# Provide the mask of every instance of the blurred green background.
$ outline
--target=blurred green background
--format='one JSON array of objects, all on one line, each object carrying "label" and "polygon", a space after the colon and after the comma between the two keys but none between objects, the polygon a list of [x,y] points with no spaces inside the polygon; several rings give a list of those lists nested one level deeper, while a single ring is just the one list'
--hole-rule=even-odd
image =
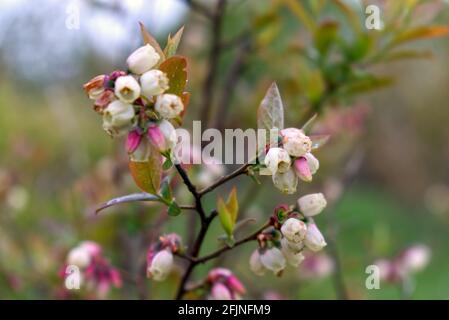
[{"label": "blurred green background", "polygon": [[[299,193],[322,192],[336,201],[316,219],[326,238],[336,245],[348,298],[357,299],[399,299],[402,289],[396,284],[382,283],[380,290],[367,290],[365,268],[381,257],[391,258],[407,247],[416,243],[428,245],[432,253],[428,267],[414,276],[415,289],[409,297],[419,299],[449,299],[449,232],[449,128],[449,89],[449,38],[420,33],[400,42],[401,48],[390,48],[391,41],[420,26],[443,25],[449,21],[449,4],[444,1],[279,1],[229,0],[224,13],[222,33],[223,46],[217,69],[208,125],[223,128],[248,128],[256,126],[256,108],[270,82],[277,82],[284,100],[287,125],[300,127],[309,114],[320,113],[314,130],[333,134],[330,142],[318,152],[322,168],[313,183],[300,185]],[[155,283],[145,279],[141,268],[149,243],[161,232],[178,232],[188,239],[188,215],[171,218],[159,230],[159,223],[165,215],[163,206],[142,203],[116,206],[95,217],[91,208],[113,197],[138,191],[128,172],[123,141],[113,141],[102,131],[100,119],[92,110],[81,85],[96,75],[125,67],[125,59],[141,42],[137,21],[142,21],[162,43],[182,25],[186,27],[179,52],[189,58],[189,90],[192,95],[185,126],[202,117],[203,81],[211,67],[208,63],[212,29],[210,21],[180,0],[114,1],[44,1],[40,2],[1,0],[0,5],[0,173],[0,299],[23,299],[86,298],[90,295],[82,290],[70,296],[63,295],[63,280],[57,275],[69,250],[83,240],[93,240],[101,244],[106,257],[123,272],[124,284],[121,289],[113,289],[109,297],[124,299],[173,297],[181,273],[175,271],[167,282]],[[255,245],[250,243],[197,269],[194,277],[201,278],[215,263],[232,269],[247,287],[247,298],[337,299],[334,273],[304,279],[300,270],[288,269],[281,278],[270,275],[259,278],[248,270],[248,258]],[[240,177],[236,182],[245,217],[254,217],[260,222],[271,214],[277,203],[293,204],[298,196],[286,197],[278,193],[267,179],[259,186],[247,177]],[[371,3],[379,5],[385,25],[382,31],[366,30],[364,7]],[[209,252],[218,246],[217,238],[222,232],[216,220],[202,251]],[[66,22],[72,12],[79,12],[79,28],[68,28]],[[357,166],[349,181],[344,181],[348,163],[357,160]],[[177,199],[191,200],[183,188],[177,190]],[[206,207],[213,209],[216,197],[211,194],[206,199]],[[213,11],[215,1],[197,1]],[[226,195],[232,184],[219,188],[218,194]],[[332,257],[335,247],[331,246],[324,253]],[[238,66],[237,75],[230,74]]]}]

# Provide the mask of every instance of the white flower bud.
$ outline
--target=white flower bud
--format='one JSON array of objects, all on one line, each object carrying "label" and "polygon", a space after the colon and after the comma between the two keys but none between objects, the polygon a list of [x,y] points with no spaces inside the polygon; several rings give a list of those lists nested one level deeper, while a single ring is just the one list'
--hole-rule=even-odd
[{"label": "white flower bud", "polygon": [[327,203],[326,199],[322,193],[314,193],[316,194],[311,194],[303,196],[298,199],[298,204],[300,211],[304,216],[309,217],[314,216],[318,214],[326,207]]},{"label": "white flower bud", "polygon": [[310,172],[312,175],[316,173],[318,171],[319,167],[319,160],[311,153],[309,152],[304,155],[305,159],[306,157],[307,162]]},{"label": "white flower bud", "polygon": [[164,94],[159,96],[158,97],[155,105],[155,109],[164,119],[171,119],[177,117],[184,109],[182,101],[177,95],[171,94]]},{"label": "white flower bud", "polygon": [[274,174],[278,172],[280,173],[284,173],[290,169],[291,164],[291,160],[289,155],[287,151],[281,148],[270,148],[264,160],[265,164],[272,174]]},{"label": "white flower bud", "polygon": [[291,169],[284,173],[279,173],[279,172],[273,175],[272,178],[274,185],[283,193],[288,194],[292,194],[296,191],[298,182],[298,178],[294,171]]},{"label": "white flower bud", "polygon": [[127,59],[128,69],[132,72],[139,75],[144,73],[152,68],[156,65],[160,58],[159,54],[156,51],[151,45],[147,44],[139,48],[132,53]]},{"label": "white flower bud", "polygon": [[283,270],[285,269],[286,265],[286,261],[284,256],[281,251],[278,248],[274,247],[270,249],[268,249],[260,255],[260,261],[265,268],[271,271],[276,275],[280,275]]},{"label": "white flower bud", "polygon": [[149,98],[152,96],[159,95],[166,91],[169,87],[169,81],[165,73],[159,70],[155,69],[144,73],[141,77],[140,81],[142,93],[145,97]]},{"label": "white flower bud", "polygon": [[288,249],[288,247],[284,247],[283,245],[282,250],[282,252],[284,256],[286,259],[287,263],[293,267],[298,267],[305,258],[303,254],[300,252],[296,252]]},{"label": "white flower bud", "polygon": [[90,263],[91,259],[91,254],[90,256],[89,251],[82,247],[74,247],[69,253],[67,257],[67,263],[70,265],[75,265],[79,267],[79,268],[83,268],[87,267]]},{"label": "white flower bud", "polygon": [[125,134],[130,130],[133,125],[134,121],[134,107],[130,104],[124,103],[120,100],[116,100],[109,104],[108,107],[104,110],[103,117],[103,129],[108,132],[112,136],[121,136]]},{"label": "white flower bud", "polygon": [[254,250],[250,257],[249,263],[250,265],[250,270],[256,274],[256,275],[261,276],[265,274],[266,269],[262,263],[260,259],[260,256],[259,249],[255,249],[257,250]]},{"label": "white flower bud", "polygon": [[295,243],[298,243],[304,240],[307,231],[307,227],[306,224],[302,221],[298,219],[294,218],[290,218],[287,220],[282,224],[281,231],[284,237],[288,240]]},{"label": "white flower bud", "polygon": [[147,273],[149,277],[156,281],[161,281],[165,280],[170,273],[172,269],[173,265],[173,255],[170,251],[166,250],[161,250],[156,254],[151,262],[151,265],[147,268]]},{"label": "white flower bud", "polygon": [[308,223],[307,226],[307,232],[306,236],[304,240],[305,245],[312,251],[316,252],[319,251],[324,248],[327,244],[322,234],[318,228],[317,227],[315,223]]},{"label": "white flower bud", "polygon": [[127,75],[129,76],[122,76],[118,78],[115,82],[115,94],[122,102],[129,103],[133,103],[140,95],[141,90],[139,85],[133,76]]},{"label": "white flower bud", "polygon": [[281,132],[283,147],[290,155],[294,157],[298,157],[302,156],[311,151],[312,147],[312,143],[310,138],[304,134],[302,130],[295,128],[288,128],[281,130]]}]

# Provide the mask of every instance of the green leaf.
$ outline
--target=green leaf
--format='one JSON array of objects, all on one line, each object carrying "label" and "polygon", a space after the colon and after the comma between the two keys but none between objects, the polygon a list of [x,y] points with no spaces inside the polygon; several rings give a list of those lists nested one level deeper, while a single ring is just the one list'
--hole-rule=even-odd
[{"label": "green leaf", "polygon": [[173,198],[172,191],[170,185],[170,179],[167,177],[166,177],[161,184],[160,193],[163,199],[168,202],[171,202]]},{"label": "green leaf", "polygon": [[221,197],[220,197],[217,202],[217,209],[219,218],[222,226],[224,230],[228,236],[231,236],[233,232],[233,227],[232,218],[230,213],[226,205]]},{"label": "green leaf", "polygon": [[130,171],[133,178],[138,187],[144,191],[153,194],[157,194],[160,186],[162,173],[162,165],[161,156],[159,152],[153,145],[154,144],[149,143],[148,146],[150,149],[149,156],[148,160],[144,161],[135,161],[130,158],[129,165]]},{"label": "green leaf", "polygon": [[346,85],[342,86],[339,90],[339,95],[354,95],[364,93],[386,87],[390,85],[394,82],[393,78],[389,77],[376,77],[371,75],[369,76],[365,76],[351,82]]},{"label": "green leaf", "polygon": [[433,58],[433,53],[430,51],[403,50],[398,50],[400,51],[395,51],[391,52],[385,56],[382,60],[385,62],[389,62],[408,59],[429,59]]},{"label": "green leaf", "polygon": [[237,196],[237,191],[235,187],[233,187],[229,196],[227,200],[226,206],[230,214],[232,223],[234,228],[238,215],[239,206]]},{"label": "green leaf", "polygon": [[164,61],[159,67],[159,71],[160,70],[166,73],[169,80],[169,89],[165,92],[170,93],[180,96],[182,98],[187,82],[187,72],[186,70],[187,66],[187,62],[186,58],[179,56],[173,56]]},{"label": "green leaf", "polygon": [[320,24],[316,30],[314,36],[314,42],[317,49],[323,56],[327,55],[332,45],[334,44],[338,34],[339,26],[338,22],[329,20],[327,20]]},{"label": "green leaf", "polygon": [[181,212],[181,210],[177,203],[174,201],[172,201],[169,206],[168,209],[167,213],[171,216],[178,216]]},{"label": "green leaf", "polygon": [[143,40],[145,44],[148,44],[152,46],[160,56],[160,58],[159,62],[164,61],[165,59],[165,55],[156,39],[148,32],[142,22],[139,22],[140,27]]},{"label": "green leaf", "polygon": [[443,25],[435,25],[431,26],[422,26],[407,30],[399,34],[393,39],[391,43],[391,47],[399,45],[404,43],[422,39],[426,39],[430,38],[446,36],[449,35],[449,26]]},{"label": "green leaf", "polygon": [[167,157],[163,164],[163,170],[165,171],[170,169],[173,165],[172,161]]},{"label": "green leaf", "polygon": [[184,30],[184,26],[182,26],[176,33],[172,38],[170,34],[168,37],[167,44],[164,50],[164,53],[167,58],[171,57],[175,55],[181,39]]}]

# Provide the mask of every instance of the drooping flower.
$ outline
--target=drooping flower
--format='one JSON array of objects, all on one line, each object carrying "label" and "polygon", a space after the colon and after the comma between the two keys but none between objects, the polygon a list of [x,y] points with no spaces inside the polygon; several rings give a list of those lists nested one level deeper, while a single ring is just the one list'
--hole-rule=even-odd
[{"label": "drooping flower", "polygon": [[314,222],[309,222],[311,223],[307,223],[307,233],[304,242],[308,249],[315,252],[319,251],[324,248],[327,244],[322,234]]},{"label": "drooping flower", "polygon": [[271,174],[281,173],[285,173],[286,172],[290,169],[291,163],[290,157],[286,150],[285,150],[281,148],[270,148],[267,154],[266,154],[264,162],[265,162],[266,167],[270,170]]},{"label": "drooping flower", "polygon": [[132,127],[134,123],[134,109],[131,104],[123,103],[122,101],[116,100],[109,104],[107,108],[104,110],[103,119],[103,129],[109,134],[114,137],[122,136],[128,132]]},{"label": "drooping flower", "polygon": [[281,129],[281,134],[283,147],[291,156],[296,157],[300,157],[311,151],[312,147],[312,142],[310,138],[301,130],[296,128],[287,128],[282,130]]},{"label": "drooping flower", "polygon": [[292,194],[296,192],[298,182],[298,178],[292,168],[284,173],[277,173],[272,176],[272,179],[275,186],[277,188],[282,192],[286,194]]},{"label": "drooping flower", "polygon": [[311,217],[316,215],[320,213],[326,206],[327,202],[323,194],[321,193],[316,193],[314,194],[310,194],[303,196],[298,199],[298,205],[300,210],[303,215],[307,217]]},{"label": "drooping flower", "polygon": [[302,252],[296,252],[292,250],[289,249],[289,246],[283,246],[282,248],[282,252],[288,264],[293,267],[297,267],[302,263],[305,258]]},{"label": "drooping flower", "polygon": [[281,251],[278,248],[274,247],[273,248],[267,249],[263,251],[260,255],[260,261],[263,266],[267,269],[271,271],[276,275],[280,275],[285,268],[286,266],[286,260],[284,256]]},{"label": "drooping flower", "polygon": [[103,93],[105,89],[104,87],[104,83],[105,75],[98,75],[82,86],[90,99],[95,100],[99,98]]},{"label": "drooping flower", "polygon": [[136,74],[140,75],[146,72],[154,67],[158,62],[160,58],[159,54],[156,51],[150,44],[146,44],[133,52],[127,59],[128,69],[132,72]]},{"label": "drooping flower", "polygon": [[118,78],[115,82],[115,87],[114,91],[116,96],[124,103],[133,103],[140,95],[141,89],[138,83],[134,77],[130,75],[122,76]]},{"label": "drooping flower", "polygon": [[168,78],[165,73],[159,70],[155,69],[144,73],[140,78],[140,81],[142,93],[145,97],[149,98],[153,96],[159,95],[165,92],[169,87],[169,82]]},{"label": "drooping flower", "polygon": [[162,117],[166,119],[171,119],[175,118],[180,115],[184,108],[182,101],[179,96],[172,94],[161,94],[157,99],[155,105],[155,109],[160,115]]},{"label": "drooping flower", "polygon": [[254,250],[250,257],[249,263],[250,267],[250,270],[256,274],[256,275],[260,276],[264,275],[267,269],[265,268],[260,259],[260,256],[259,249],[255,249],[257,250]]}]

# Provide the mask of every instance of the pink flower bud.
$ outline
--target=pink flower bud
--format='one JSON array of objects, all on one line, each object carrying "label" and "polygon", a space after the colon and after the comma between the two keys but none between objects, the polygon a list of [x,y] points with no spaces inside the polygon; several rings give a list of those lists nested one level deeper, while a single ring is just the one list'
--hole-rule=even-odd
[{"label": "pink flower bud", "polygon": [[294,168],[297,175],[301,180],[308,182],[312,181],[312,174],[309,167],[307,160],[305,157],[301,157],[294,161]]},{"label": "pink flower bud", "polygon": [[142,135],[137,131],[139,130],[133,130],[128,133],[128,136],[126,142],[126,149],[128,153],[133,153],[138,147],[141,142],[142,138]]},{"label": "pink flower bud", "polygon": [[151,142],[159,151],[164,152],[167,148],[164,135],[163,134],[159,127],[160,126],[154,125],[150,127],[149,126],[147,134]]},{"label": "pink flower bud", "polygon": [[210,282],[214,282],[220,279],[223,279],[231,276],[232,274],[232,273],[229,269],[223,268],[213,268],[208,274],[208,281]]},{"label": "pink flower bud", "polygon": [[227,278],[227,286],[233,291],[239,294],[245,294],[246,290],[242,283],[241,282],[236,276],[232,274],[232,275]]},{"label": "pink flower bud", "polygon": [[223,283],[218,282],[214,284],[212,288],[210,298],[213,300],[232,300],[232,295],[230,291]]}]

